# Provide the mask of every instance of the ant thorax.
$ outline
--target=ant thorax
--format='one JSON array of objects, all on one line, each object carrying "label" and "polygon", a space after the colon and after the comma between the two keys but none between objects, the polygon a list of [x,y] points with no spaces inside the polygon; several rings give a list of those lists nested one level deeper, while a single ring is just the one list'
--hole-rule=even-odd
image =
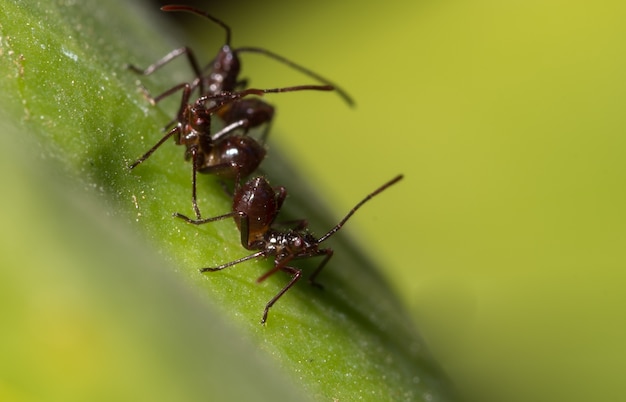
[{"label": "ant thorax", "polygon": [[308,232],[291,230],[284,232],[271,229],[264,236],[264,244],[262,248],[268,251],[268,255],[276,255],[277,257],[286,256],[292,256],[297,257],[301,255],[307,255],[317,250],[318,246],[318,242],[316,238]]},{"label": "ant thorax", "polygon": [[191,124],[185,124],[181,130],[183,135],[178,134],[180,144],[185,144],[189,148],[193,146],[197,147],[198,139],[200,135],[199,131],[194,128]]},{"label": "ant thorax", "polygon": [[189,147],[194,145],[199,146],[211,144],[198,144],[201,137],[211,137],[205,133],[210,133],[211,123],[211,116],[209,112],[202,107],[194,106],[187,106],[184,111],[184,118],[179,121],[178,124],[179,129],[177,134],[178,138],[178,143],[187,145]]}]

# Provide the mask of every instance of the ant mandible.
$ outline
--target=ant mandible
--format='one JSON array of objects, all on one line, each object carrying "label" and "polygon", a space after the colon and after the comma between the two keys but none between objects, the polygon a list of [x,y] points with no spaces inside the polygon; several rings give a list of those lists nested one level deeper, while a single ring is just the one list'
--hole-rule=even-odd
[{"label": "ant mandible", "polygon": [[282,271],[292,275],[291,280],[266,304],[261,321],[262,325],[266,322],[269,310],[301,277],[301,270],[288,265],[293,259],[324,256],[324,258],[308,279],[311,284],[322,287],[315,280],[334,253],[331,248],[320,248],[320,244],[335,234],[359,208],[372,198],[403,178],[400,174],[384,184],[357,203],[340,222],[320,238],[316,238],[307,231],[307,224],[305,220],[295,221],[291,229],[279,229],[274,222],[288,193],[284,187],[272,188],[266,179],[262,177],[253,178],[236,190],[233,199],[233,211],[227,214],[205,219],[194,220],[180,214],[174,215],[190,223],[197,225],[233,217],[241,234],[241,245],[248,250],[260,250],[250,255],[215,267],[200,268],[200,272],[212,272],[224,269],[248,260],[272,256],[274,257],[274,267],[257,279],[257,283],[262,282],[277,271]]},{"label": "ant mandible", "polygon": [[[354,103],[352,98],[342,89],[327,79],[314,72],[264,48],[252,47],[242,47],[234,49],[231,46],[231,30],[229,26],[219,19],[201,10],[186,5],[167,5],[160,8],[167,12],[175,11],[189,12],[206,18],[222,27],[226,33],[226,39],[218,54],[208,65],[201,69],[193,51],[188,47],[182,47],[172,51],[159,60],[143,70],[133,65],[127,67],[140,75],[149,75],[179,56],[186,55],[189,63],[196,76],[190,85],[192,89],[199,88],[200,96],[211,95],[217,95],[224,91],[231,92],[246,85],[247,81],[238,79],[241,67],[238,54],[244,52],[259,53],[278,61],[315,79],[322,84],[333,86],[337,92],[351,107]],[[239,127],[245,132],[252,128],[267,124],[261,138],[267,135],[274,113],[274,107],[259,99],[241,99],[236,102],[232,102],[217,110],[216,114],[223,120],[225,126]],[[179,84],[153,98],[144,90],[145,95],[151,103],[155,104],[166,97],[184,88],[185,84]]]},{"label": "ant mandible", "polygon": [[[304,90],[316,90],[329,91],[335,89],[331,86],[307,85],[281,88],[265,89],[257,89],[251,88],[237,92],[225,92],[215,95],[207,95],[199,97],[194,103],[190,104],[189,100],[192,90],[191,85],[185,84],[175,126],[166,133],[161,139],[136,161],[129,165],[129,169],[133,169],[150,157],[168,138],[174,136],[176,145],[186,145],[185,158],[192,161],[192,206],[198,220],[202,217],[197,202],[197,172],[216,175],[222,178],[235,179],[236,183],[256,170],[264,158],[266,152],[264,147],[255,140],[249,136],[233,134],[234,129],[239,128],[237,124],[228,126],[211,136],[211,118],[213,113],[223,106],[236,101],[248,95],[262,95],[268,93],[290,92]],[[208,101],[212,105],[207,107]]]}]

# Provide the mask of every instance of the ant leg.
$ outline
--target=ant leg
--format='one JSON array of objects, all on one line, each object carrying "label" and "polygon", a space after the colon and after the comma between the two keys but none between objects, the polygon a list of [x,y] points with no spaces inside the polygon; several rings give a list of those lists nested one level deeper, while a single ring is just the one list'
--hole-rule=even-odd
[{"label": "ant leg", "polygon": [[261,250],[253,254],[238,259],[216,267],[207,267],[199,269],[200,273],[209,272],[215,272],[232,266],[248,260],[261,257],[265,255],[265,251]]},{"label": "ant leg", "polygon": [[284,268],[294,257],[290,255],[279,261],[275,261],[275,266],[264,274],[258,278],[257,277],[256,283],[260,283],[262,282],[275,273],[280,270]]},{"label": "ant leg", "polygon": [[184,89],[189,88],[189,94],[195,89],[200,87],[202,91],[202,81],[199,77],[190,83],[182,83],[175,86],[157,96],[153,99],[155,104],[159,102],[166,97],[171,95],[176,92],[182,88]]},{"label": "ant leg", "polygon": [[145,87],[139,86],[144,96],[149,103],[154,106],[163,99],[169,96],[182,89],[186,90],[188,87],[190,92],[198,86],[195,81],[191,84],[187,83],[183,83],[176,85],[157,96],[153,97]]},{"label": "ant leg", "polygon": [[145,75],[149,75],[153,73],[157,70],[165,65],[177,57],[183,54],[187,56],[189,62],[197,77],[202,74],[194,54],[192,50],[186,46],[173,50],[160,59],[143,70],[131,64],[127,64],[126,67],[131,70],[138,74]]},{"label": "ant leg", "polygon": [[201,219],[201,214],[197,202],[197,182],[198,160],[197,155],[198,151],[195,146],[191,148],[192,162],[192,206],[198,220]]},{"label": "ant leg", "polygon": [[283,266],[279,268],[279,269],[290,274],[292,274],[292,278],[288,284],[280,291],[266,304],[261,322],[261,324],[265,324],[268,314],[269,310],[275,303],[285,293],[300,279],[301,275],[301,270],[291,267],[287,266]]},{"label": "ant leg", "polygon": [[155,105],[166,96],[168,96],[172,94],[176,91],[182,88],[183,90],[180,107],[176,117],[169,121],[162,129],[163,132],[169,130],[169,127],[179,122],[182,127],[187,120],[183,120],[185,116],[185,113],[188,108],[188,103],[192,92],[196,87],[195,80],[192,84],[184,83],[178,85],[163,93],[155,98],[152,98],[149,93],[145,92],[143,95],[147,97],[151,104]]},{"label": "ant leg", "polygon": [[[138,74],[145,75],[149,75],[162,67],[174,59],[184,54],[186,55],[189,63],[196,77],[202,77],[202,71],[192,50],[186,46],[173,50],[160,59],[143,70],[131,64],[127,64],[125,67]],[[201,92],[203,92],[202,84],[200,81]]]},{"label": "ant leg", "polygon": [[232,212],[214,217],[197,220],[192,219],[182,214],[178,213],[174,213],[173,216],[182,219],[188,223],[196,225],[199,225],[207,223],[225,219],[233,217],[237,215],[237,213],[235,212]]},{"label": "ant leg", "polygon": [[170,137],[177,133],[181,134],[182,129],[181,128],[186,124],[187,120],[185,115],[188,105],[189,98],[191,94],[192,88],[189,84],[185,83],[186,84],[181,84],[183,89],[183,93],[181,98],[181,102],[179,110],[177,114],[177,120],[179,124],[164,135],[159,142],[152,147],[141,157],[129,166],[131,170],[144,161]]},{"label": "ant leg", "polygon": [[309,284],[319,288],[323,289],[323,285],[322,285],[315,280],[318,275],[333,255],[334,251],[330,249],[324,249],[318,250],[314,256],[322,255],[326,255],[325,257],[313,273],[308,277]]},{"label": "ant leg", "polygon": [[239,222],[241,237],[240,236],[241,243],[244,248],[249,249],[249,220],[248,216],[245,212],[237,211],[232,212],[214,217],[194,220],[182,214],[178,213],[173,214],[174,217],[182,219],[188,223],[196,225],[201,225],[207,223],[225,219],[239,217]]},{"label": "ant leg", "polygon": [[222,137],[227,135],[239,128],[243,128],[246,133],[250,122],[246,119],[241,119],[224,127],[213,135],[212,138],[213,141],[218,141]]},{"label": "ant leg", "polygon": [[170,137],[175,134],[179,132],[179,127],[177,126],[173,128],[166,134],[152,147],[143,155],[133,163],[127,167],[131,170],[143,162],[157,149]]}]

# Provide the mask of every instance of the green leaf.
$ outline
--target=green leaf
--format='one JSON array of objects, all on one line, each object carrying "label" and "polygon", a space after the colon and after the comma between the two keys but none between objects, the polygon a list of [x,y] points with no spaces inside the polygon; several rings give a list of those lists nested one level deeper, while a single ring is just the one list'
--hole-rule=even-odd
[{"label": "green leaf", "polygon": [[[197,268],[223,263],[248,254],[241,246],[232,220],[196,227],[171,218],[172,211],[191,213],[190,165],[183,160],[181,148],[166,144],[133,172],[126,166],[158,140],[161,128],[176,110],[176,99],[152,108],[137,89],[138,78],[123,67],[127,62],[145,66],[170,50],[167,32],[155,11],[138,9],[124,2],[60,1],[42,6],[36,1],[1,3],[0,74],[3,167],[7,193],[1,200],[4,213],[0,297],[2,330],[0,374],[0,400],[196,400],[300,400],[309,397],[322,400],[450,400],[448,383],[425,349],[401,303],[356,243],[341,235],[331,241],[336,255],[320,278],[325,291],[298,283],[272,309],[266,326],[258,324],[264,304],[286,284],[287,276],[275,275],[258,286],[254,280],[271,267],[271,261],[252,262],[216,273],[201,275]],[[331,228],[335,221],[318,203],[317,198],[292,172],[298,171],[272,146],[268,171],[271,183],[285,185],[291,194],[286,203],[289,216],[307,217],[319,231]],[[206,216],[228,213],[230,201],[214,177],[201,177],[199,205]],[[182,80],[187,70],[140,78],[154,94]],[[310,273],[318,261],[303,261],[297,265]],[[395,196],[400,189],[393,188],[385,196]]]}]

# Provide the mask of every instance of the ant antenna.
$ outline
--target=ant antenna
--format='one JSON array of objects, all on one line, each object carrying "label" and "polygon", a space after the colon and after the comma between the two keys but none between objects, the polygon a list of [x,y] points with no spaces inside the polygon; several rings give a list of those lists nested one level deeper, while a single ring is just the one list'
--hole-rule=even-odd
[{"label": "ant antenna", "polygon": [[242,98],[248,95],[253,95],[262,96],[267,93],[279,93],[306,90],[332,91],[336,88],[330,85],[301,85],[297,86],[266,89],[248,88],[244,90],[235,92],[229,92],[225,91],[219,94],[211,95],[205,95],[200,97],[196,100],[196,104],[201,104],[211,100],[219,99],[223,102],[216,106],[211,107],[209,110],[213,111],[218,109],[227,102]]},{"label": "ant antenna", "polygon": [[318,244],[326,240],[339,230],[356,211],[364,204],[372,198],[383,191],[403,178],[402,173],[388,182],[384,184],[373,192],[369,194],[351,209],[345,217],[334,227],[324,235],[317,240]]},{"label": "ant antenna", "polygon": [[[321,83],[334,86],[339,95],[350,107],[354,107],[355,103],[351,96],[344,90],[331,81],[307,68],[296,63],[282,56],[263,48],[255,47],[242,47],[233,50],[234,53],[244,52],[257,53],[263,54],[296,70],[311,77]],[[203,11],[190,6],[180,5],[168,5],[160,7],[162,11],[180,11],[189,12],[209,19],[222,27],[226,32],[226,45],[230,47],[231,39],[231,30],[229,26],[221,20]]]},{"label": "ant antenna", "polygon": [[355,106],[355,102],[347,92],[326,78],[316,73],[311,70],[275,53],[263,48],[253,47],[242,47],[233,50],[236,53],[242,52],[259,53],[265,55],[290,67],[304,74],[309,76],[322,83],[334,86],[337,92],[351,108]]},{"label": "ant antenna", "polygon": [[219,19],[203,11],[190,6],[182,5],[165,5],[160,8],[160,10],[165,11],[183,11],[193,13],[197,15],[205,17],[219,25],[226,31],[226,39],[225,41],[226,45],[230,46],[231,38],[231,31],[229,26],[225,23]]}]

